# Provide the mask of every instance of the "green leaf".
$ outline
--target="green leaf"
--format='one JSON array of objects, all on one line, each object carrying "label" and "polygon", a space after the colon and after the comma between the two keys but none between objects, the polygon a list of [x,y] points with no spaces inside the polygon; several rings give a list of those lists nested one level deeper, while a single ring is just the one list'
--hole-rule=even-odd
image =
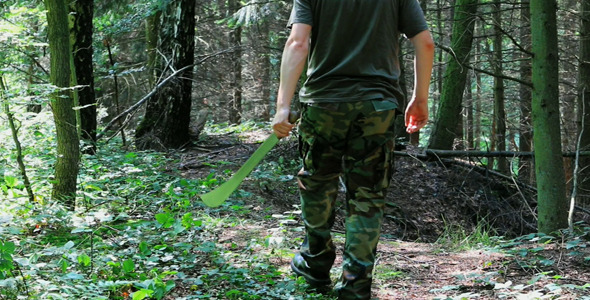
[{"label": "green leaf", "polygon": [[67,260],[63,259],[62,258],[60,265],[60,267],[62,271],[62,273],[66,273],[68,267],[68,263]]},{"label": "green leaf", "polygon": [[80,264],[86,267],[90,265],[91,261],[91,259],[88,255],[84,254],[83,254],[79,256],[78,257],[77,259]]},{"label": "green leaf", "polygon": [[64,277],[64,279],[79,280],[85,279],[84,278],[84,276],[80,274],[72,272],[67,274]]},{"label": "green leaf", "polygon": [[15,244],[12,242],[4,242],[0,241],[0,253],[9,254],[13,254],[16,248]]},{"label": "green leaf", "polygon": [[132,300],[141,300],[151,296],[153,293],[153,291],[148,289],[142,289],[138,291],[133,293]]},{"label": "green leaf", "polygon": [[75,245],[76,244],[72,241],[68,241],[62,248],[65,250],[68,250],[74,247]]},{"label": "green leaf", "polygon": [[193,226],[194,222],[192,217],[192,213],[189,212],[189,213],[184,214],[182,218],[182,224],[185,228],[189,229]]},{"label": "green leaf", "polygon": [[548,259],[543,259],[539,261],[541,262],[540,263],[545,266],[550,266],[554,264],[555,262],[554,260]]},{"label": "green leaf", "polygon": [[135,265],[133,261],[134,260],[129,259],[127,260],[125,260],[122,265],[124,273],[132,273],[135,269]]},{"label": "green leaf", "polygon": [[74,228],[71,232],[72,234],[84,232],[91,232],[92,230],[88,228],[82,227],[76,227],[78,228]]},{"label": "green leaf", "polygon": [[4,175],[4,180],[7,186],[11,188],[15,187],[17,185],[18,181],[18,179],[16,177],[7,175]]},{"label": "green leaf", "polygon": [[139,250],[142,255],[147,256],[151,255],[151,250],[148,245],[145,241],[141,241],[139,245]]},{"label": "green leaf", "polygon": [[174,225],[174,234],[178,234],[186,230],[186,227],[181,223],[183,222],[175,222]]},{"label": "green leaf", "polygon": [[159,213],[161,214],[156,214],[155,217],[158,223],[162,225],[162,227],[166,228],[170,228],[174,223],[175,222],[175,218],[169,213]]}]

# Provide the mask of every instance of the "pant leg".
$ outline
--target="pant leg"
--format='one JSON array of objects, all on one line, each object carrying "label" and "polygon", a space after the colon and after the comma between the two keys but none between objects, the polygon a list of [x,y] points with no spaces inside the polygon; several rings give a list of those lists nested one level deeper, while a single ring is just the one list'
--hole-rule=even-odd
[{"label": "pant leg", "polygon": [[329,275],[330,270],[335,259],[335,250],[330,232],[334,222],[334,206],[338,191],[339,178],[342,173],[342,158],[348,126],[347,116],[336,110],[321,106],[305,106],[299,127],[300,139],[300,149],[303,160],[303,167],[298,174],[301,201],[302,215],[306,231],[306,237],[300,252],[311,269],[320,272],[317,276]]},{"label": "pant leg", "polygon": [[394,135],[393,128],[395,114],[393,110],[377,112],[370,106],[362,103],[357,105],[354,109],[361,112],[352,123],[348,139],[347,151],[344,156],[344,177],[347,190],[346,199],[346,241],[343,262],[343,273],[340,290],[341,299],[369,299],[371,292],[372,274],[374,266],[377,246],[380,234],[385,204],[385,196],[390,180],[393,168]]}]

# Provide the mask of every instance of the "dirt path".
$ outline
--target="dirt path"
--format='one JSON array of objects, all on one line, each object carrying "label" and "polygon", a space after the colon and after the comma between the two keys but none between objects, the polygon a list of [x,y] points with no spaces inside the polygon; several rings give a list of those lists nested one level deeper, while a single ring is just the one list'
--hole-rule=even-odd
[{"label": "dirt path", "polygon": [[[542,243],[535,238],[521,240],[513,247],[496,247],[484,249],[446,250],[443,245],[436,243],[420,243],[386,239],[381,240],[378,249],[378,261],[374,274],[373,297],[379,299],[590,299],[590,272],[588,261],[584,262],[584,257],[589,257],[590,253],[584,249],[579,249],[587,252],[577,256],[570,255],[572,248],[568,249],[567,243]],[[223,231],[218,242],[232,244],[233,249],[237,252],[256,236],[261,239],[271,239],[267,246],[255,250],[256,255],[268,255],[283,274],[283,280],[294,280],[289,264],[291,256],[297,251],[297,245],[301,237],[300,225],[284,227],[270,220],[256,226],[246,225]],[[333,283],[337,281],[341,271],[343,235],[336,233],[334,237],[338,256],[331,273]],[[295,295],[294,299],[306,299]],[[335,299],[327,295],[325,299]],[[525,252],[530,257],[522,256]]]},{"label": "dirt path", "polygon": [[[577,239],[546,242],[534,234],[536,221],[534,214],[535,191],[525,185],[520,186],[477,172],[469,163],[442,165],[438,162],[423,162],[410,158],[396,158],[396,168],[389,194],[381,241],[378,250],[378,262],[374,277],[373,296],[380,299],[590,299],[590,228],[587,215],[577,215],[576,219],[584,230]],[[283,227],[274,220],[258,221],[271,214],[281,215],[298,204],[295,182],[287,181],[258,180],[252,175],[241,187],[255,198],[264,200],[263,207],[250,207],[251,214],[243,216],[257,223],[256,233],[248,233],[249,227],[225,231],[220,239],[235,242],[253,235],[284,241],[278,247],[283,256],[273,258],[286,277],[292,276],[289,267],[290,256],[296,251],[301,234],[301,221],[296,217],[291,220],[291,225]],[[450,250],[473,236],[482,233],[499,236],[496,247],[478,247],[473,240],[468,248]],[[238,157],[247,157],[256,147],[239,146],[230,148],[225,152],[217,152],[209,159],[231,161]],[[285,142],[278,145],[268,156],[269,160],[285,159],[295,161],[297,153],[295,144]],[[189,168],[186,177],[205,177],[207,170]],[[341,270],[340,252],[332,272],[333,281],[337,280]],[[335,232],[342,232],[343,222],[341,213],[337,217]],[[342,249],[343,237],[338,234],[335,240],[338,249]],[[445,244],[435,242],[454,234],[454,239]],[[272,250],[261,248],[264,253]],[[185,160],[191,162],[191,154]]]}]

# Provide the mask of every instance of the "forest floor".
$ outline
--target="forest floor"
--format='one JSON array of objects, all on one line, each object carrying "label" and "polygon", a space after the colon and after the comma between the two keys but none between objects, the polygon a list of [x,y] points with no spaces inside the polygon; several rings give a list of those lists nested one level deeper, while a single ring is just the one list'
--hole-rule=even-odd
[{"label": "forest floor", "polygon": [[[535,191],[532,187],[488,173],[473,162],[457,160],[422,161],[412,157],[397,157],[396,169],[387,198],[388,204],[378,251],[378,263],[374,273],[373,296],[379,299],[590,299],[590,272],[589,215],[581,213],[576,214],[578,232],[574,235],[563,233],[554,238],[535,233]],[[269,252],[287,250],[288,254],[278,255],[272,260],[286,281],[293,278],[289,269],[290,258],[296,251],[302,235],[302,223],[297,212],[298,200],[295,180],[288,174],[283,181],[264,180],[270,176],[263,171],[256,171],[239,187],[252,202],[239,204],[247,211],[242,215],[246,222],[242,225],[224,229],[218,233],[218,243],[238,252],[247,248],[254,235],[267,240],[267,247],[258,250]],[[183,175],[189,179],[207,176],[207,166],[214,162],[233,162],[233,171],[245,161],[268,132],[260,131],[238,135],[227,134],[205,137],[205,142],[184,154],[181,164]],[[267,161],[297,161],[297,145],[294,138],[280,143],[268,154]],[[332,271],[332,279],[335,283],[340,275],[341,251],[344,243],[343,210],[339,207],[334,233],[339,255]],[[177,291],[172,297],[187,296]],[[328,294],[325,299],[334,298]]]},{"label": "forest floor", "polygon": [[[37,193],[34,202],[29,202],[19,178],[6,171],[0,186],[0,299],[114,299],[118,300],[167,299],[189,300],[198,299],[258,300],[277,299],[337,299],[334,295],[311,290],[302,278],[296,278],[288,266],[303,239],[303,225],[300,215],[297,183],[294,176],[300,168],[296,136],[281,140],[222,206],[209,208],[197,196],[214,189],[236,172],[270,133],[266,123],[245,122],[238,126],[210,124],[202,135],[187,149],[165,153],[122,147],[116,140],[100,145],[97,155],[83,155],[79,175],[80,191],[75,212],[66,209],[58,202],[48,200],[54,155],[42,149],[27,155],[28,168]],[[549,236],[536,233],[535,188],[488,171],[479,162],[458,159],[427,161],[399,154],[396,161],[387,201],[372,290],[375,299],[590,299],[590,214],[580,210],[574,215],[574,232],[562,231]],[[338,200],[333,234],[338,256],[331,273],[332,282],[337,282],[341,272],[344,225],[342,202]],[[52,144],[50,133],[35,135],[34,144]],[[0,151],[0,160],[12,161],[12,153]]]}]

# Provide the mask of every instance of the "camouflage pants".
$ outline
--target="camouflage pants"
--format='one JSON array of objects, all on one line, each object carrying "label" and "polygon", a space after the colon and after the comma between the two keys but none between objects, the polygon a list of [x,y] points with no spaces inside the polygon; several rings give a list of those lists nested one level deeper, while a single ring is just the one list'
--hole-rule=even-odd
[{"label": "camouflage pants", "polygon": [[338,192],[339,180],[341,176],[346,187],[346,240],[343,258],[343,273],[339,286],[341,298],[362,299],[370,297],[371,279],[381,227],[385,203],[384,198],[390,179],[393,168],[394,135],[393,124],[395,117],[395,110],[376,111],[371,101],[331,104],[305,105],[299,127],[300,137],[300,150],[303,160],[303,167],[298,174],[303,218],[306,230],[306,237],[300,251],[310,268],[329,274],[330,269],[335,259],[335,251],[330,232],[334,221],[335,202]]}]

